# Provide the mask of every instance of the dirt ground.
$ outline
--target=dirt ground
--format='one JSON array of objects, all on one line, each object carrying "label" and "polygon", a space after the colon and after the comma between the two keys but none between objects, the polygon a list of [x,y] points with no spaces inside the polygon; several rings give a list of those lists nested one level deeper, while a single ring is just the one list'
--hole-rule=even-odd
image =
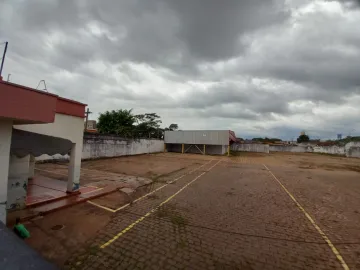
[{"label": "dirt ground", "polygon": [[147,155],[135,156],[123,157],[111,159],[93,160],[83,162],[82,168],[94,170],[98,170],[129,175],[145,177],[153,179],[172,173],[181,171],[191,165],[195,165],[203,163],[203,159],[195,160],[197,159],[179,158],[169,158],[170,154],[168,156],[158,155]]},{"label": "dirt ground", "polygon": [[[129,197],[120,196],[116,193],[94,200],[93,204],[87,203],[56,212],[27,224],[32,234],[28,242],[46,258],[66,269],[252,269],[348,269],[360,269],[360,203],[359,199],[360,183],[360,160],[319,154],[292,154],[276,153],[268,154],[242,153],[233,157],[166,153],[162,154],[88,161],[83,163],[85,170],[109,173],[118,173],[152,178],[155,182],[151,186],[145,187]],[[39,164],[43,170],[55,170],[63,165]],[[65,225],[61,230],[54,230],[54,225]],[[339,252],[341,260],[335,255],[333,247]],[[324,238],[319,229],[329,239],[331,246]],[[116,210],[125,205],[124,209]]]},{"label": "dirt ground", "polygon": [[[164,154],[148,155],[130,156],[115,158],[109,158],[93,160],[83,161],[82,164],[80,180],[81,185],[84,185],[99,181],[108,180],[117,175],[123,175],[136,176],[148,178],[155,180],[163,179],[173,174],[195,166],[200,165],[211,158],[208,156],[195,155],[197,156],[185,155],[181,158],[176,154],[169,153],[165,155]],[[67,181],[67,163],[61,162],[63,163],[40,163],[36,165],[36,172],[46,176],[60,180]]]}]

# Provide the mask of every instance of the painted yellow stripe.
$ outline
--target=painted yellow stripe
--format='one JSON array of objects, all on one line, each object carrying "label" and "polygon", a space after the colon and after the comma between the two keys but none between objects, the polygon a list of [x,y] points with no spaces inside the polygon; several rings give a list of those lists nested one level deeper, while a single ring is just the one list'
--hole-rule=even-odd
[{"label": "painted yellow stripe", "polygon": [[[135,226],[142,221],[147,217],[148,217],[153,213],[157,211],[160,207],[167,203],[171,200],[186,188],[206,173],[207,172],[203,172],[191,181],[185,185],[175,193],[169,197],[164,201],[141,217],[124,229],[116,235],[110,240],[99,247],[102,249],[108,246],[115,241],[124,234],[130,230]],[[220,159],[218,162],[211,167],[208,171],[209,171],[217,165],[217,164],[222,161]]]},{"label": "painted yellow stripe", "polygon": [[338,250],[336,248],[328,237],[316,223],[314,220],[300,204],[296,199],[287,189],[281,182],[270,170],[264,163],[263,165],[273,177],[279,184],[282,188],[289,196],[300,210],[306,217],[315,228],[330,248],[343,268],[343,269],[348,270],[349,270],[349,268],[345,261]]},{"label": "painted yellow stripe", "polygon": [[[185,176],[194,172],[198,170],[206,165],[210,164],[213,160],[210,160],[210,161],[198,167],[186,174],[184,174],[177,178],[169,182],[150,192],[144,195],[133,201],[133,203],[137,202],[162,189],[168,185],[173,183],[179,180]],[[114,213],[115,212],[117,212],[131,205],[130,204],[130,203],[124,205],[116,209],[112,209],[110,208],[104,207],[96,203],[89,201],[87,202],[95,206],[97,206],[105,210],[107,210]]]},{"label": "painted yellow stripe", "polygon": [[115,210],[101,205],[94,202],[88,200],[87,203],[88,201],[88,203],[103,209],[109,211],[113,213],[115,212]]}]

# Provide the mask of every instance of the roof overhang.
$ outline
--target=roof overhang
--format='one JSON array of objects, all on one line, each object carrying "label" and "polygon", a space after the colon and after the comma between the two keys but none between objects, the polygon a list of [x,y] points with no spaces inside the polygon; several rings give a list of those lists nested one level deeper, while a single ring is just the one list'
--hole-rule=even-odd
[{"label": "roof overhang", "polygon": [[49,123],[53,123],[55,118],[56,113],[64,114],[72,116],[84,118],[86,104],[63,98],[53,94],[16,84],[3,81],[0,80],[0,118],[5,118],[13,120],[15,124],[30,124]]}]

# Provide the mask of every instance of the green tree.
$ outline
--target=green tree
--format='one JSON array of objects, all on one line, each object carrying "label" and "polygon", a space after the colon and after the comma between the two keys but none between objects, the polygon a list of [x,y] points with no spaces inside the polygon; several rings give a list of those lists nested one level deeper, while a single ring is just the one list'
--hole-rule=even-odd
[{"label": "green tree", "polygon": [[170,124],[169,127],[167,127],[166,126],[165,131],[174,131],[178,130],[178,125],[173,123],[174,124]]},{"label": "green tree", "polygon": [[143,114],[137,115],[135,117],[138,123],[134,130],[135,133],[137,137],[156,138],[161,138],[163,131],[160,127],[161,121],[159,116],[155,113],[147,113]]},{"label": "green tree", "polygon": [[134,127],[135,122],[136,124],[136,118],[132,113],[132,109],[128,110],[124,109],[114,110],[105,112],[100,114],[97,125],[97,128],[100,133],[111,134],[115,134],[127,137],[131,137]]},{"label": "green tree", "polygon": [[257,138],[253,138],[252,141],[262,142],[265,143],[273,143],[282,141],[281,139],[277,138],[270,138],[266,137],[264,138],[259,137]]},{"label": "green tree", "polygon": [[300,143],[305,142],[309,142],[310,140],[309,136],[305,134],[300,135],[297,139],[297,142]]},{"label": "green tree", "polygon": [[[164,134],[164,130],[159,126],[162,122],[159,115],[155,113],[148,113],[136,115],[132,114],[132,109],[128,110],[124,109],[108,111],[100,114],[97,125],[98,131],[101,133],[110,134],[114,134],[125,137],[130,138],[163,138]],[[177,124],[172,124],[168,127],[174,130],[178,128]]]}]

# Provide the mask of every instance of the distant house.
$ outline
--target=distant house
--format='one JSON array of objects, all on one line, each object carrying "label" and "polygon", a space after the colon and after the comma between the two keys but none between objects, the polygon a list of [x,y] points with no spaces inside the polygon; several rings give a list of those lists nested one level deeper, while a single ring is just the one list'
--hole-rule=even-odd
[{"label": "distant house", "polygon": [[93,133],[97,132],[96,123],[96,121],[94,120],[88,120],[87,123],[84,124],[86,125],[85,130],[87,132],[93,132]]}]

